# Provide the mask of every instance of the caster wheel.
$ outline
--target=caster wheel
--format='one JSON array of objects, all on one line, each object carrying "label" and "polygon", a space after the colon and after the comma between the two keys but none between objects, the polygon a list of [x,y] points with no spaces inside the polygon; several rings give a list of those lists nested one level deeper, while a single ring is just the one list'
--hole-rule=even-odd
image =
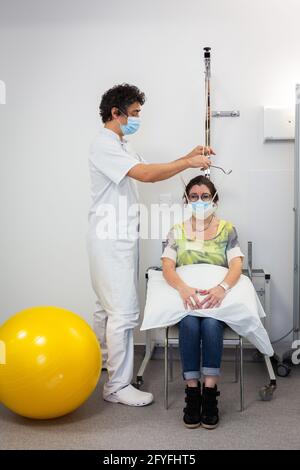
[{"label": "caster wheel", "polygon": [[262,401],[271,401],[273,397],[273,393],[274,389],[269,386],[265,386],[260,389],[259,394]]},{"label": "caster wheel", "polygon": [[282,362],[287,365],[291,367],[293,366],[292,357],[294,351],[289,351],[285,353],[282,358]]},{"label": "caster wheel", "polygon": [[278,376],[281,377],[286,377],[290,374],[291,370],[291,368],[289,364],[283,363],[278,363],[277,366],[277,371],[276,371]]}]

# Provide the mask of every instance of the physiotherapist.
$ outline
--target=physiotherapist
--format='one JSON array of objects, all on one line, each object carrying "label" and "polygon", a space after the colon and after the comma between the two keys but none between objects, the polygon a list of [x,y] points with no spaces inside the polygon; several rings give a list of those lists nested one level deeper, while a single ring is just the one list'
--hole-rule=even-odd
[{"label": "physiotherapist", "polygon": [[[200,168],[207,169],[211,163],[208,155],[215,155],[210,148],[198,146],[185,156],[168,163],[147,163],[135,154],[124,137],[134,133],[139,129],[141,108],[145,101],[145,95],[136,86],[121,84],[109,89],[102,97],[100,105],[100,114],[104,124],[91,145],[89,159],[89,168],[91,181],[92,203],[88,216],[89,222],[87,242],[92,285],[97,297],[94,319],[94,328],[101,345],[104,364],[108,372],[108,379],[103,388],[103,397],[106,401],[133,406],[142,406],[150,404],[153,400],[153,394],[139,390],[131,385],[134,362],[134,328],[138,325],[139,315],[138,288],[138,237],[131,235],[139,230],[139,216],[130,210],[124,211],[124,200],[129,208],[139,203],[136,180],[147,183],[165,180],[189,168]],[[99,229],[103,208],[110,212],[113,227],[118,229],[105,238]]]}]

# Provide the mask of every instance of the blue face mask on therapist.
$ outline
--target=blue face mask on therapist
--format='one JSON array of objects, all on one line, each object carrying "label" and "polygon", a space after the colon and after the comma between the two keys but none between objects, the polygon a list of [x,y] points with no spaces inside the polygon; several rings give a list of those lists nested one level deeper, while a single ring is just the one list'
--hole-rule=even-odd
[{"label": "blue face mask on therapist", "polygon": [[121,130],[124,135],[129,135],[133,134],[139,130],[141,122],[140,117],[128,116],[123,112],[120,110],[123,115],[127,117],[127,124],[120,124],[120,126]]}]

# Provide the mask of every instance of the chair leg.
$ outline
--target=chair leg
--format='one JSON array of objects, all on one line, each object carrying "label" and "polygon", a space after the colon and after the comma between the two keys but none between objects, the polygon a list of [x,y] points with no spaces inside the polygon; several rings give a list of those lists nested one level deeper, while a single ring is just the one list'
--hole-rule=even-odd
[{"label": "chair leg", "polygon": [[165,334],[164,361],[165,368],[164,381],[164,386],[165,404],[165,409],[168,409],[168,383],[169,375],[168,352],[168,341],[169,329],[168,326],[165,330]]},{"label": "chair leg", "polygon": [[169,368],[169,378],[171,383],[173,380],[173,346],[170,342],[169,347],[169,354],[170,352],[169,359],[169,363],[170,367]]},{"label": "chair leg", "polygon": [[240,350],[240,372],[239,376],[240,380],[240,411],[242,412],[244,409],[244,378],[243,359],[243,340],[241,336],[239,339],[240,346],[239,344]]},{"label": "chair leg", "polygon": [[239,379],[239,348],[238,344],[235,348],[235,383],[237,383]]}]

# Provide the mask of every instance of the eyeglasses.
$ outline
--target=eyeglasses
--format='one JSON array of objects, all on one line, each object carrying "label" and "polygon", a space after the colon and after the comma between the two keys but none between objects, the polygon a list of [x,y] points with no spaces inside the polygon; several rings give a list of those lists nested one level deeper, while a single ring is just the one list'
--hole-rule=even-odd
[{"label": "eyeglasses", "polygon": [[200,199],[204,202],[210,202],[212,199],[213,198],[211,194],[209,193],[204,193],[200,195],[196,193],[190,193],[188,198],[190,202],[196,202]]},{"label": "eyeglasses", "polygon": [[[129,115],[128,112],[126,112],[120,108],[118,108],[122,115],[123,114],[125,117],[129,118],[127,117],[139,117],[135,115],[136,114],[132,115]],[[137,111],[140,112],[140,110]]]},{"label": "eyeglasses", "polygon": [[125,112],[120,108],[118,108],[121,113],[122,114],[126,117],[128,117],[128,114]]}]

